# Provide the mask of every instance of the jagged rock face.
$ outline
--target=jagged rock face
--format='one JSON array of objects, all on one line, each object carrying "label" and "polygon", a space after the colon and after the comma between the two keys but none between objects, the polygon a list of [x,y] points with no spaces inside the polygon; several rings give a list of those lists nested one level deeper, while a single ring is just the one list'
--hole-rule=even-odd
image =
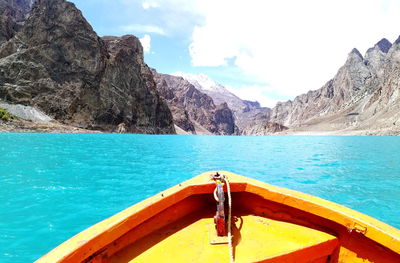
[{"label": "jagged rock face", "polygon": [[372,93],[377,89],[378,81],[375,73],[371,66],[367,65],[362,56],[357,49],[353,49],[350,53],[346,62],[339,70],[336,76],[325,84],[322,88],[301,95],[297,97],[292,101],[288,101],[283,103],[279,103],[273,108],[271,116],[271,121],[290,127],[296,127],[314,119],[338,112],[345,109],[358,102],[368,95]]},{"label": "jagged rock face", "polygon": [[234,94],[229,91],[224,87],[211,79],[207,76],[203,74],[196,75],[183,73],[179,72],[181,73],[176,73],[176,76],[182,77],[193,85],[195,88],[211,97],[215,104],[227,103],[229,107],[234,113],[236,115],[250,109],[256,105],[251,105],[242,100]]},{"label": "jagged rock face", "polygon": [[240,130],[240,134],[243,135],[266,135],[272,133],[265,126],[269,121],[271,112],[272,111],[268,109],[267,111],[253,110],[243,113],[243,114],[239,120],[240,121],[239,125],[243,128]]},{"label": "jagged rock face", "polygon": [[288,130],[288,127],[282,125],[274,122],[267,122],[263,121],[259,120],[261,121],[255,122],[242,132],[243,135],[265,135],[277,133],[282,132]]},{"label": "jagged rock face", "polygon": [[179,127],[185,131],[194,134],[196,133],[195,125],[194,125],[184,104],[185,99],[182,95],[180,91],[187,89],[186,83],[184,83],[178,80],[175,80],[169,77],[169,75],[163,75],[158,73],[154,70],[153,72],[154,78],[157,84],[157,88],[159,93],[164,99],[168,104],[173,116],[174,123]]},{"label": "jagged rock face", "polygon": [[217,126],[217,130],[224,132],[220,134],[232,135],[236,132],[238,128],[235,126],[234,117],[233,113],[226,103],[222,103],[216,107],[214,115],[215,122]]},{"label": "jagged rock face", "polygon": [[106,37],[104,41],[99,38],[74,4],[63,0],[38,0],[31,12],[23,27],[16,36],[4,44],[0,50],[0,98],[13,103],[36,106],[55,119],[67,124],[84,128],[114,131],[119,124],[124,123],[127,131],[137,133],[174,133],[172,116],[167,106],[158,95],[150,70],[143,61],[143,52],[139,40],[133,36],[126,36],[119,38]]},{"label": "jagged rock face", "polygon": [[272,112],[270,120],[287,126],[296,131],[339,131],[339,133],[360,132],[356,134],[400,134],[400,91],[400,38],[393,45],[386,39],[381,40],[366,52],[365,58],[355,49],[350,53],[344,66],[340,68],[336,76],[321,88],[296,97],[293,101],[278,103]]},{"label": "jagged rock face", "polygon": [[259,102],[255,101],[242,100],[242,101],[246,106],[243,110],[243,112],[248,112],[253,110],[262,108]]},{"label": "jagged rock face", "polygon": [[[248,131],[253,129],[252,128],[252,127],[269,121],[271,113],[271,109],[266,107],[258,107],[248,106],[250,107],[246,107],[244,111],[240,113],[237,113],[236,118],[236,123],[239,128],[240,134],[245,135],[255,135],[257,134],[252,134]],[[258,134],[256,135],[260,135],[262,134]]]},{"label": "jagged rock face", "polygon": [[234,115],[235,123],[238,128],[238,134],[252,135],[249,132],[252,126],[264,123],[268,120],[271,109],[265,107],[261,107],[259,103],[245,100],[242,100],[223,86],[217,83],[204,74],[195,75],[182,73],[175,74],[182,77],[196,87],[197,89],[211,97],[215,103],[219,104],[226,103],[232,111]]},{"label": "jagged rock face", "polygon": [[212,98],[195,88],[192,84],[180,77],[157,73],[154,69],[153,73],[159,93],[167,102],[173,114],[175,124],[182,129],[187,132],[196,134],[201,133],[207,133],[207,131],[212,134],[229,135],[234,134],[236,129],[232,112],[226,103],[216,106],[215,105]]},{"label": "jagged rock face", "polygon": [[0,0],[0,45],[12,38],[20,28],[21,24],[24,20],[26,15],[30,10],[34,0]]},{"label": "jagged rock face", "polygon": [[367,50],[365,57],[365,60],[366,64],[370,66],[372,70],[374,70],[378,78],[382,77],[384,72],[383,70],[383,66],[385,63],[388,51],[389,51],[392,46],[392,44],[386,39],[382,39],[382,40],[378,42],[375,46]]},{"label": "jagged rock face", "polygon": [[167,105],[158,94],[151,70],[144,62],[143,57],[143,49],[138,38],[128,35],[120,38],[112,37],[103,37],[110,52],[110,56],[107,62],[103,77],[100,86],[100,92],[103,103],[103,112],[99,117],[99,121],[114,124],[120,122],[124,122],[128,129],[135,132],[146,133],[171,133],[173,129],[172,115]]},{"label": "jagged rock face", "polygon": [[389,106],[392,104],[397,102],[399,98],[400,70],[400,36],[390,49],[387,54],[387,56],[383,63],[381,63],[383,69],[384,75],[380,78],[382,78],[381,84],[378,91],[380,96],[375,96],[375,98],[379,98],[378,100],[381,108]]},{"label": "jagged rock face", "polygon": [[[336,75],[321,88],[317,90],[313,90],[298,96],[292,101],[278,103],[272,110],[259,108],[256,104],[247,103],[239,99],[242,106],[237,107],[233,106],[236,124],[240,128],[240,133],[245,135],[266,134],[283,131],[289,128],[289,132],[293,131],[306,132],[329,132],[348,133],[355,130],[359,134],[400,134],[400,73],[400,38],[392,45],[388,40],[383,39],[370,48],[363,57],[357,49],[353,49],[349,54],[345,63],[339,70]],[[197,82],[204,82],[208,93],[212,98],[215,92],[219,92],[219,99],[221,99],[220,87],[212,88],[211,82],[201,79]],[[225,99],[229,107],[232,102],[227,96]]]}]

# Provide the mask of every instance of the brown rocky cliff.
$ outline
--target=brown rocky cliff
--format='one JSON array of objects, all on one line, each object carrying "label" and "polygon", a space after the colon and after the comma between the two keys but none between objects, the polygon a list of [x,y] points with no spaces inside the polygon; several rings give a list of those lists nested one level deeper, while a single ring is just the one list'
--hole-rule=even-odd
[{"label": "brown rocky cliff", "polygon": [[0,0],[0,45],[12,38],[21,27],[26,15],[31,9],[33,1],[29,0]]},{"label": "brown rocky cliff", "polygon": [[261,119],[257,119],[252,122],[246,129],[242,131],[242,135],[267,135],[282,132],[288,130],[288,127],[282,125],[274,122],[269,122]]},{"label": "brown rocky cliff", "polygon": [[384,38],[377,43],[371,48],[367,50],[365,57],[365,64],[369,66],[374,71],[378,78],[382,78],[384,73],[384,67],[383,67],[385,63],[387,58],[387,54],[392,46],[392,45],[388,40]]},{"label": "brown rocky cliff", "polygon": [[258,102],[254,102],[241,99],[227,89],[204,74],[192,75],[194,74],[187,74],[181,72],[175,74],[182,77],[193,85],[198,90],[208,95],[217,104],[222,104],[226,103],[230,110],[233,112],[235,125],[237,128],[235,133],[250,135],[253,126],[264,123],[269,120],[269,116],[271,109],[266,107],[262,107]]},{"label": "brown rocky cliff", "polygon": [[287,126],[292,127],[300,126],[309,121],[319,118],[331,115],[349,108],[360,102],[364,98],[372,93],[376,90],[378,83],[376,75],[373,71],[370,66],[366,65],[365,61],[360,53],[357,49],[353,49],[349,54],[346,63],[339,70],[335,77],[326,83],[322,88],[297,96],[293,101],[289,101],[277,104],[273,109],[271,115],[271,121]]},{"label": "brown rocky cliff", "polygon": [[232,111],[229,108],[226,103],[216,106],[211,97],[195,88],[192,84],[180,77],[157,73],[154,69],[153,71],[154,77],[157,84],[157,87],[161,95],[167,102],[173,114],[175,124],[186,132],[193,133],[203,133],[207,131],[212,134],[227,135],[235,134],[237,128],[236,128]]},{"label": "brown rocky cliff", "polygon": [[21,30],[0,48],[0,99],[10,102],[38,107],[44,112],[55,119],[67,124],[84,128],[114,131],[120,123],[124,123],[127,131],[135,133],[174,133],[172,116],[167,106],[157,93],[151,72],[143,60],[143,52],[139,40],[133,36],[126,36],[119,38],[106,37],[104,41],[99,38],[74,4],[63,0],[38,0]]},{"label": "brown rocky cliff", "polygon": [[[365,104],[365,112],[368,113],[368,119],[359,125],[364,129],[369,128],[372,130],[376,130],[378,134],[400,135],[400,54],[400,36],[391,47],[386,52],[388,53],[383,58],[375,55],[375,64],[379,65],[379,69],[377,72],[379,83],[378,87],[369,99]],[[375,54],[378,48],[375,45]]]},{"label": "brown rocky cliff", "polygon": [[392,46],[387,53],[386,57],[380,65],[382,68],[383,74],[381,78],[381,84],[379,88],[378,92],[380,96],[375,96],[375,98],[380,98],[377,100],[379,104],[378,108],[385,108],[392,105],[397,103],[400,98],[400,51],[400,36]]},{"label": "brown rocky cliff", "polygon": [[400,129],[400,76],[400,37],[393,45],[386,39],[382,39],[366,52],[364,58],[357,49],[353,49],[350,53],[346,62],[339,70],[335,77],[329,81],[322,88],[308,92],[297,97],[292,101],[280,103],[273,109],[270,120],[290,127],[292,131],[305,132],[335,132],[339,134],[369,134],[400,135]]},{"label": "brown rocky cliff", "polygon": [[[105,100],[105,109],[117,106],[116,113],[123,116],[123,121],[127,126],[129,131],[133,128],[135,132],[166,133],[170,133],[173,128],[172,115],[165,101],[159,96],[151,70],[144,62],[143,57],[143,49],[138,38],[131,35],[127,35],[119,38],[115,37],[105,37],[103,38],[110,52],[110,56],[106,68],[100,87],[105,98],[111,98]],[[154,130],[146,131],[146,126]],[[106,113],[109,115],[113,120],[113,114]],[[143,127],[144,131],[139,127]]]}]

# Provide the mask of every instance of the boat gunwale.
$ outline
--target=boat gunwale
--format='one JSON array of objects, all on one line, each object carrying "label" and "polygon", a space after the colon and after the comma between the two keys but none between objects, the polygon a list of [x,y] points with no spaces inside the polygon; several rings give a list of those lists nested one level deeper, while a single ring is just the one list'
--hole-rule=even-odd
[{"label": "boat gunwale", "polygon": [[[210,180],[210,175],[215,174],[215,171],[203,173],[133,205],[77,234],[58,246],[36,261],[37,263],[50,262],[72,262],[81,256],[89,257],[140,224],[176,203],[192,195],[208,193],[215,183]],[[246,192],[258,195],[268,200],[292,207],[332,221],[345,227],[350,231],[357,231],[359,226],[367,230],[363,235],[400,255],[400,230],[393,227],[374,218],[333,202],[314,196],[297,191],[273,185],[225,171],[219,171],[220,174],[226,175],[231,183],[232,192]]]}]

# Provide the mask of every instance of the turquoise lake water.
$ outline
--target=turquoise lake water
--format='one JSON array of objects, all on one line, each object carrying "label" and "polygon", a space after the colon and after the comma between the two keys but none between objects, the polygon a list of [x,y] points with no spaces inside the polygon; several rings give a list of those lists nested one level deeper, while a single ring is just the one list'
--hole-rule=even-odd
[{"label": "turquoise lake water", "polygon": [[131,205],[193,176],[209,170],[226,170],[274,184],[312,194],[344,205],[377,218],[400,229],[400,137],[269,136],[261,137],[214,136],[165,136],[98,134],[4,134],[0,135],[0,262],[32,262],[73,235]]}]

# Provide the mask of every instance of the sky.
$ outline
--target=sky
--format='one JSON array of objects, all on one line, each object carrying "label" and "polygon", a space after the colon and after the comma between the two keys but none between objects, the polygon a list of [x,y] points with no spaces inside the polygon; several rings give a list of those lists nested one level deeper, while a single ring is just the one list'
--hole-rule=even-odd
[{"label": "sky", "polygon": [[345,62],[348,54],[355,47],[363,54],[383,37],[394,43],[400,33],[400,0],[231,0],[72,0],[100,36],[132,34],[140,38],[145,51],[145,62],[159,72],[169,74],[180,72],[196,74],[203,73],[225,86],[243,99],[258,101],[264,106],[273,107],[277,101],[284,101],[311,90],[320,88],[335,75],[337,71]]}]

